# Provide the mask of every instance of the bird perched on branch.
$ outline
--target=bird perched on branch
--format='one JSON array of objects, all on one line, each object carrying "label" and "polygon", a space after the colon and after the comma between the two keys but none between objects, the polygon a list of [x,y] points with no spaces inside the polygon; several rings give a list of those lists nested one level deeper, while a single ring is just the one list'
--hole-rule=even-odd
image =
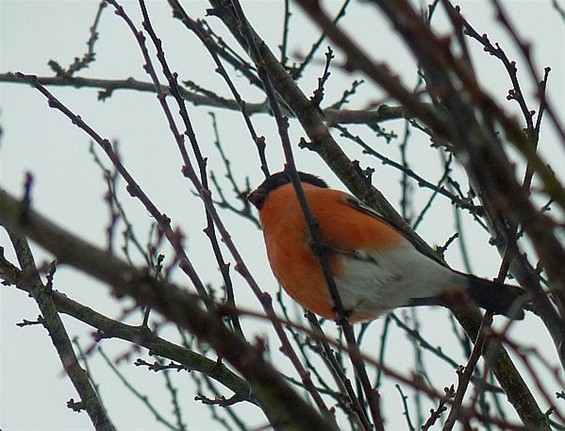
[{"label": "bird perched on branch", "polygon": [[[349,194],[329,188],[323,180],[311,174],[298,172],[308,205],[319,228],[321,246],[325,249],[328,264],[339,294],[345,314],[351,322],[371,320],[398,307],[423,304],[454,305],[472,299],[477,305],[493,312],[517,319],[524,318],[520,299],[525,293],[522,289],[454,271],[422,253],[399,231],[386,222],[380,214]],[[286,292],[303,307],[324,318],[336,319],[336,312],[321,268],[319,256],[315,253],[303,212],[288,174],[284,171],[273,174],[248,195],[248,200],[258,209],[269,261],[274,274]]]}]

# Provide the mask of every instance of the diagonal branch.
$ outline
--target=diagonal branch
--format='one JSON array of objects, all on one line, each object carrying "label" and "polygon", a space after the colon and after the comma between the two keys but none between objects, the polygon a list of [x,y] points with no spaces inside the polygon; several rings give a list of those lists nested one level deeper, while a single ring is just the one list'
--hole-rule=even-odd
[{"label": "diagonal branch", "polygon": [[257,346],[253,346],[224,326],[220,316],[205,311],[192,295],[169,283],[164,283],[150,276],[144,271],[129,265],[120,259],[87,243],[59,227],[4,192],[0,190],[0,223],[8,229],[31,238],[57,257],[59,262],[68,264],[87,273],[112,287],[113,293],[119,297],[127,296],[132,298],[141,306],[150,306],[171,321],[193,333],[196,337],[210,344],[219,355],[231,363],[249,383],[254,394],[274,427],[309,431],[313,429],[335,429],[334,425],[321,416],[295,392],[276,370],[265,360],[262,349]]},{"label": "diagonal branch", "polygon": [[41,280],[32,254],[27,239],[17,231],[6,226],[9,235],[22,270],[25,275],[22,279],[27,291],[29,291],[36,302],[42,314],[41,322],[47,330],[67,375],[75,388],[80,397],[80,402],[73,404],[86,411],[96,430],[111,431],[115,429],[102,404],[95,389],[92,385],[86,371],[81,367],[52,296],[51,287],[43,284]]},{"label": "diagonal branch", "polygon": [[[363,178],[355,172],[351,162],[331,136],[320,114],[280,64],[258,34],[252,33],[259,50],[260,58],[254,58],[255,62],[262,59],[262,63],[279,95],[283,97],[290,108],[294,111],[306,132],[314,142],[316,151],[338,175],[350,190],[360,198],[377,208],[389,218],[392,224],[405,232],[411,237],[418,237],[408,229],[405,222],[379,192],[369,187]],[[525,423],[543,427],[547,424],[547,419],[540,409],[526,384],[516,369],[505,350],[501,349],[492,366],[504,389]],[[405,94],[397,79],[393,79],[383,67],[370,62],[372,68],[366,72],[382,85],[402,103],[406,103],[408,111],[433,127],[440,136],[448,137],[452,132],[452,126],[446,124],[444,117],[424,106],[411,93]],[[330,38],[349,54],[359,51],[344,34],[338,31],[335,25],[319,8],[319,2],[300,2],[314,20],[318,22],[328,34]],[[213,13],[220,17],[244,49],[253,57],[247,40],[242,36],[238,19],[222,1],[210,0],[214,7]],[[481,320],[480,313],[455,311],[458,319],[470,338],[476,339]],[[418,246],[425,253],[437,258],[426,243],[418,238]],[[357,66],[363,64],[360,60],[351,66]]]}]

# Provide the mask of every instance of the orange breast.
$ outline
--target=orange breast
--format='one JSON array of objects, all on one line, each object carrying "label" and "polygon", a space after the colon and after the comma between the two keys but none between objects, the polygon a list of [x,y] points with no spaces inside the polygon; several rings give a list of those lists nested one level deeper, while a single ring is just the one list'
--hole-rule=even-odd
[{"label": "orange breast", "polygon": [[[333,319],[332,304],[317,257],[312,253],[307,229],[302,212],[291,183],[270,192],[260,212],[260,216],[269,262],[276,277],[287,293],[304,307],[320,316]],[[360,249],[381,251],[394,246],[401,240],[401,235],[385,223],[354,208],[345,201],[346,194],[336,190],[320,188],[302,183],[311,210],[319,226],[322,239],[330,248],[345,251]],[[333,276],[339,276],[344,272],[343,263],[340,255],[330,255],[329,263]]]}]

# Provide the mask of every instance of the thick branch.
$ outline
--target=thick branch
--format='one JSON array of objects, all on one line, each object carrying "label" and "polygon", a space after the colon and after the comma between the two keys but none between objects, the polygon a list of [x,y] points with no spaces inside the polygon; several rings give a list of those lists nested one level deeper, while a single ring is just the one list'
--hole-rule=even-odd
[{"label": "thick branch", "polygon": [[[352,192],[385,215],[391,223],[402,230],[415,241],[424,253],[438,259],[430,247],[413,232],[409,228],[403,219],[377,190],[368,186],[330,134],[320,114],[284,69],[260,37],[255,33],[256,44],[259,48],[262,65],[269,74],[270,79],[277,91],[296,115],[304,129],[314,143],[313,148],[326,162]],[[402,103],[406,103],[408,111],[433,127],[440,136],[451,136],[453,127],[445,123],[445,118],[423,106],[412,93],[407,93],[396,78],[392,79],[381,66],[372,64],[369,59],[367,65],[362,61],[364,57],[345,35],[337,30],[333,22],[322,14],[317,2],[299,2],[324,29],[332,40],[342,47],[350,55],[357,52],[360,56],[350,64],[364,71]],[[534,398],[504,349],[501,348],[499,355],[493,363],[493,368],[503,387],[524,421],[531,424],[547,424],[547,419],[540,410]],[[240,31],[241,24],[230,9],[222,1],[210,0],[215,8],[213,12],[220,17],[244,49],[253,55]],[[475,340],[481,319],[480,313],[453,311],[471,339]],[[518,404],[517,400],[528,400]]]},{"label": "thick branch", "polygon": [[196,337],[210,344],[219,355],[231,363],[249,383],[253,393],[259,401],[273,426],[283,429],[303,430],[322,429],[334,430],[334,425],[323,418],[293,390],[275,369],[264,359],[262,350],[249,344],[227,328],[219,317],[205,311],[195,299],[185,291],[172,284],[164,283],[150,276],[145,272],[129,265],[116,257],[89,244],[50,222],[3,191],[0,191],[0,223],[8,229],[24,234],[32,239],[57,257],[59,262],[68,264],[110,285],[117,296],[127,296],[135,299],[140,306],[150,306],[171,321],[193,333]]}]

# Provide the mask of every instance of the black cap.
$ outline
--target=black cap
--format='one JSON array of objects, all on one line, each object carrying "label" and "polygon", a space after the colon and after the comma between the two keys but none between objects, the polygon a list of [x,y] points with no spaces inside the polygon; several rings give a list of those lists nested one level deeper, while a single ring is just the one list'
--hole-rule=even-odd
[{"label": "black cap", "polygon": [[[269,177],[253,191],[248,196],[247,198],[259,211],[262,207],[266,198],[270,192],[280,187],[292,183],[288,171],[281,171],[273,174]],[[318,177],[308,173],[297,172],[301,182],[313,185],[314,186],[322,188],[328,188],[327,183]]]}]

